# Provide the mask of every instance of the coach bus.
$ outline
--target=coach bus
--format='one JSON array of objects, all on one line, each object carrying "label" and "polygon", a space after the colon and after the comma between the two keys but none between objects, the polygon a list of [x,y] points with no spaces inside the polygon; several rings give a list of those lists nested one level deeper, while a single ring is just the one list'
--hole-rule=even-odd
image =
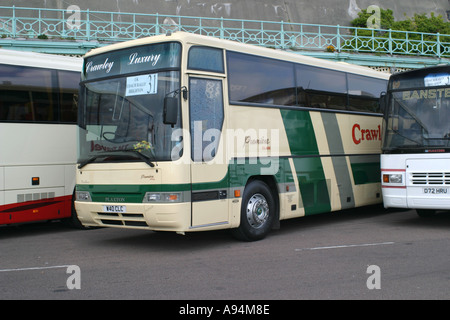
[{"label": "coach bus", "polygon": [[392,75],[389,82],[387,94],[385,98],[385,116],[386,126],[381,158],[382,182],[382,192],[385,207],[404,208],[416,209],[419,216],[431,216],[438,210],[450,210],[450,204],[450,68],[449,64],[435,67],[423,68]]},{"label": "coach bus", "polygon": [[381,117],[379,105],[379,93],[386,90],[388,75],[366,68],[316,59],[293,53],[181,32],[176,32],[112,45],[93,50],[85,56],[79,103],[79,152],[75,206],[81,223],[85,225],[172,231],[182,234],[192,231],[231,229],[238,238],[249,241],[263,239],[272,228],[279,228],[279,220],[379,203],[381,199],[379,159],[381,148]]},{"label": "coach bus", "polygon": [[0,50],[0,225],[55,219],[76,220],[72,208],[72,198],[75,186],[77,138],[77,105],[79,85],[83,59],[71,57],[7,50]]}]

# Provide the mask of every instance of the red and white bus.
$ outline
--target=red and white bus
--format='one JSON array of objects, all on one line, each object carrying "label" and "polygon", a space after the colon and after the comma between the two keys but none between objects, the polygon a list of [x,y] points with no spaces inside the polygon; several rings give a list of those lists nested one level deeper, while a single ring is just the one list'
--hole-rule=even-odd
[{"label": "red and white bus", "polygon": [[78,91],[82,62],[81,58],[5,50],[0,50],[0,225],[45,220],[72,218],[72,196],[74,191],[77,153],[76,149]]}]

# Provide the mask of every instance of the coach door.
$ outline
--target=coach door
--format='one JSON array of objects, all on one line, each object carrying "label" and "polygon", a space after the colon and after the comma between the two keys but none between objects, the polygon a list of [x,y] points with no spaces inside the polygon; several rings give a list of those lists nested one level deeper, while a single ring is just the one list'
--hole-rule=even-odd
[{"label": "coach door", "polygon": [[224,128],[225,115],[224,110],[224,100],[223,79],[218,77],[191,76],[189,78],[189,105],[191,149],[192,213],[191,228],[196,228],[228,224],[228,190],[227,167]]}]

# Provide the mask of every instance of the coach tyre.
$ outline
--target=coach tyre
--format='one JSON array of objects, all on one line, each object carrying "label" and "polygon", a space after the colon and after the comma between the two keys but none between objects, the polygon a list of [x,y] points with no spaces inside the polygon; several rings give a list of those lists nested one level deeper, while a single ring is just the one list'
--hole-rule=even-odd
[{"label": "coach tyre", "polygon": [[428,218],[434,216],[436,214],[436,210],[430,209],[416,209],[416,211],[419,217],[426,218]]},{"label": "coach tyre", "polygon": [[233,230],[235,236],[239,239],[247,241],[253,241],[262,239],[270,232],[275,215],[276,207],[273,195],[266,183],[258,180],[254,180],[247,185],[244,191],[241,208],[241,219],[239,228]]}]

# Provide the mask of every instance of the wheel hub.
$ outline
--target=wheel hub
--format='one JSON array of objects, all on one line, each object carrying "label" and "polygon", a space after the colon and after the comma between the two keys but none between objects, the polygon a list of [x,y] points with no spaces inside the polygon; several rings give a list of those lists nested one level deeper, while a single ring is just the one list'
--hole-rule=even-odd
[{"label": "wheel hub", "polygon": [[267,221],[269,217],[269,208],[268,203],[266,199],[263,195],[259,194],[255,194],[248,200],[246,211],[247,219],[251,226],[255,228],[259,228],[263,226]]}]

